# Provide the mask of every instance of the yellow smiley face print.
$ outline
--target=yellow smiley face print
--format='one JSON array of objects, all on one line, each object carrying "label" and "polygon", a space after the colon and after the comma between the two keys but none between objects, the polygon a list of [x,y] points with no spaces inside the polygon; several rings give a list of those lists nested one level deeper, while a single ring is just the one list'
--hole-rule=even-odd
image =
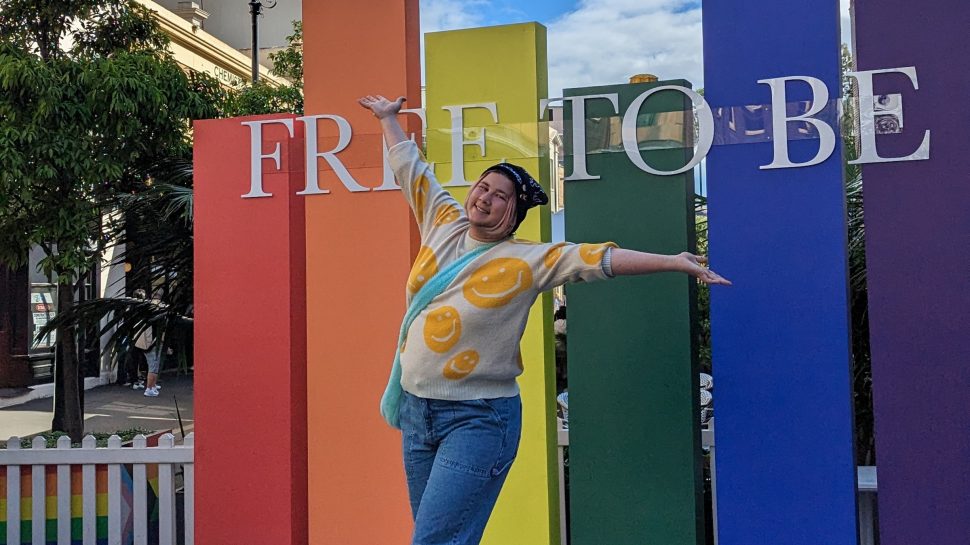
[{"label": "yellow smiley face print", "polygon": [[451,349],[459,340],[462,332],[460,315],[455,307],[445,306],[429,312],[424,325],[424,337],[426,345],[433,351],[440,353],[444,353]]},{"label": "yellow smiley face print", "polygon": [[463,287],[463,294],[470,303],[481,308],[494,308],[504,306],[513,300],[516,296],[530,288],[533,283],[533,276],[528,264],[523,260],[516,258],[497,258],[489,261],[477,269],[465,283]]},{"label": "yellow smiley face print", "polygon": [[603,255],[607,248],[615,247],[615,244],[611,243],[604,243],[600,244],[581,244],[579,254],[582,260],[589,265],[596,265],[601,263]]},{"label": "yellow smiley face print", "polygon": [[445,365],[442,372],[444,377],[451,380],[459,380],[469,375],[479,363],[479,354],[474,350],[468,350],[459,353],[448,361]]},{"label": "yellow smiley face print", "polygon": [[439,226],[452,223],[460,217],[460,210],[453,204],[446,203],[438,206],[435,212],[434,226]]},{"label": "yellow smiley face print", "polygon": [[425,283],[438,272],[438,268],[437,259],[430,247],[425,246],[421,246],[410,273],[407,283],[408,290],[413,294],[418,292]]},{"label": "yellow smiley face print", "polygon": [[548,268],[553,268],[556,263],[562,255],[563,248],[567,243],[558,243],[548,250],[544,256],[543,261],[544,265]]},{"label": "yellow smiley face print", "polygon": [[414,182],[413,191],[414,212],[418,223],[423,223],[424,216],[424,212],[430,185],[429,181],[426,177],[422,175]]}]

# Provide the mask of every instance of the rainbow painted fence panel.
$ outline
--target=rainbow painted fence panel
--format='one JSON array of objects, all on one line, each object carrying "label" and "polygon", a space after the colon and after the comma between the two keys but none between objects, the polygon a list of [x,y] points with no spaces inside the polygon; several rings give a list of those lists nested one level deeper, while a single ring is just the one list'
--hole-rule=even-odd
[{"label": "rainbow painted fence panel", "polygon": [[[35,439],[31,448],[21,450],[19,438],[10,438],[5,449],[0,449],[0,545],[42,544],[97,545],[120,543],[175,545],[176,541],[190,545],[194,544],[194,437],[191,433],[180,446],[175,446],[173,436],[168,434],[148,440],[142,436],[136,437],[129,449],[123,446],[117,435],[109,439],[108,448],[96,448],[93,436],[86,437],[81,448],[72,448],[66,437],[62,437],[55,449],[44,449],[43,439]],[[177,473],[181,473],[183,530],[177,528]]]}]

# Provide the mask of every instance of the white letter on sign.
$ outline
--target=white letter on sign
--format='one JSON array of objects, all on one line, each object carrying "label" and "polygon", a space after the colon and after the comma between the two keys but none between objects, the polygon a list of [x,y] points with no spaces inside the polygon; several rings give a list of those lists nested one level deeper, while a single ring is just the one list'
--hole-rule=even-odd
[{"label": "white letter on sign", "polygon": [[[929,159],[930,131],[925,131],[921,145],[913,154],[903,157],[884,158],[879,156],[876,147],[876,140],[875,119],[877,115],[888,115],[894,112],[878,113],[874,111],[873,75],[887,73],[902,73],[908,76],[912,83],[914,88],[918,90],[916,67],[904,67],[887,69],[853,72],[848,73],[857,80],[859,89],[859,112],[861,144],[861,152],[859,158],[849,164],[860,164],[923,160]],[[902,122],[902,97],[900,97],[900,108],[898,114],[900,125]]]},{"label": "white letter on sign", "polygon": [[[675,175],[693,169],[709,152],[713,143],[714,133],[714,121],[712,112],[703,97],[692,90],[682,86],[668,85],[653,88],[641,94],[630,105],[624,115],[622,122],[622,141],[625,152],[633,163],[642,170],[651,174],[662,176]],[[692,159],[685,166],[673,171],[659,171],[649,166],[643,159],[640,153],[637,135],[637,118],[642,105],[652,94],[665,90],[673,90],[683,93],[691,99],[693,107],[697,109],[699,125],[699,132],[697,148]],[[692,122],[692,115],[687,118]]]},{"label": "white letter on sign", "polygon": [[573,172],[564,178],[565,181],[584,180],[595,180],[601,177],[592,175],[587,172],[586,157],[586,135],[585,124],[586,120],[585,105],[586,100],[605,99],[610,101],[613,107],[614,113],[619,113],[618,94],[614,93],[608,94],[601,94],[566,97],[562,100],[570,102],[572,109],[572,146],[574,167]]},{"label": "white letter on sign", "polygon": [[[759,80],[758,83],[770,85],[772,97],[772,122],[774,158],[772,164],[760,166],[760,169],[774,169],[812,166],[821,163],[830,157],[835,148],[836,138],[833,128],[824,122],[813,117],[826,107],[829,97],[828,90],[823,81],[813,77],[794,76],[788,77]],[[793,163],[788,156],[787,122],[800,121],[813,125],[819,133],[819,151],[812,160],[802,163]],[[812,107],[804,114],[793,117],[787,117],[786,81],[802,81],[809,84],[813,93]]]},{"label": "white letter on sign", "polygon": [[442,109],[448,110],[451,114],[451,121],[452,175],[451,180],[443,185],[454,186],[468,186],[472,183],[466,179],[464,172],[464,160],[463,149],[465,145],[477,145],[483,157],[485,153],[485,128],[482,128],[478,138],[471,140],[464,140],[464,134],[463,113],[465,109],[478,108],[486,109],[490,112],[494,122],[498,123],[497,107],[495,102],[463,105],[443,106]]},{"label": "white letter on sign", "polygon": [[[386,139],[382,138],[383,168],[383,181],[381,186],[373,189],[375,191],[400,190],[401,188],[395,181],[394,173],[388,160],[388,149]],[[420,118],[422,125],[422,129],[427,126],[425,108],[414,108],[412,109],[404,109],[400,110],[400,114],[412,114],[416,115]],[[410,138],[413,142],[415,139],[415,134],[411,133]]]},{"label": "white letter on sign", "polygon": [[262,160],[266,158],[275,160],[276,170],[280,169],[280,143],[277,142],[274,152],[267,154],[262,154],[262,126],[271,123],[279,123],[286,126],[290,137],[294,137],[294,128],[292,119],[287,118],[244,122],[240,124],[249,126],[251,133],[251,148],[250,152],[251,164],[251,187],[249,193],[242,195],[242,198],[271,197],[271,193],[264,192],[262,186]]},{"label": "white letter on sign", "polygon": [[[357,183],[346,168],[335,155],[344,149],[349,145],[352,135],[352,128],[345,118],[336,115],[324,114],[323,115],[305,116],[297,118],[306,125],[305,136],[306,186],[303,191],[297,192],[298,195],[327,194],[331,191],[319,188],[319,175],[317,167],[318,159],[322,157],[333,169],[344,186],[351,192],[362,192],[369,191],[369,189]],[[318,140],[317,119],[328,119],[334,121],[338,128],[338,142],[335,148],[326,152],[319,152],[317,148]]]}]

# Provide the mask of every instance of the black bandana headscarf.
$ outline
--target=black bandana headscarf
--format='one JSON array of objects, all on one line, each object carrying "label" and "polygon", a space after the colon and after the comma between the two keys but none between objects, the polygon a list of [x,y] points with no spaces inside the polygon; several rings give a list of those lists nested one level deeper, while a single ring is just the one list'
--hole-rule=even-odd
[{"label": "black bandana headscarf", "polygon": [[499,163],[487,169],[483,174],[490,172],[500,173],[511,181],[515,187],[516,199],[516,217],[512,232],[515,232],[526,216],[528,209],[540,205],[546,205],[549,201],[548,197],[538,182],[522,167],[509,163]]}]

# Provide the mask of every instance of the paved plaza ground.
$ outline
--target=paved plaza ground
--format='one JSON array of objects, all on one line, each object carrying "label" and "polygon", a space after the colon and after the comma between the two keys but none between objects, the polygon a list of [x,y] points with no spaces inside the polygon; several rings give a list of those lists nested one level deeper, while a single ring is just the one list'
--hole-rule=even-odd
[{"label": "paved plaza ground", "polygon": [[[130,386],[106,385],[85,391],[85,433],[103,432],[107,433],[134,428],[153,430],[180,430],[176,407],[176,399],[186,433],[191,433],[194,421],[193,396],[193,376],[178,376],[165,374],[162,378],[162,386],[159,397],[145,397],[142,390],[132,390]],[[53,398],[31,400],[25,403],[0,409],[0,441],[13,436],[23,437],[49,431],[52,416]]]}]

